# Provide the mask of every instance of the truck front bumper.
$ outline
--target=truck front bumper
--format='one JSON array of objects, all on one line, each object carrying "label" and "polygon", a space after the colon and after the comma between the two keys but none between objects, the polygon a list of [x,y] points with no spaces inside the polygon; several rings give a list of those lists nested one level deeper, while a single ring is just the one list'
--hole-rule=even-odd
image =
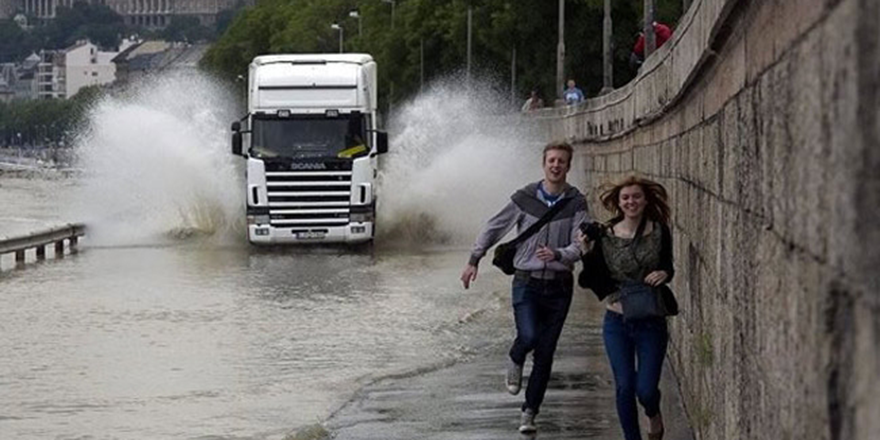
[{"label": "truck front bumper", "polygon": [[374,224],[369,222],[353,223],[343,226],[329,227],[306,231],[302,228],[282,227],[266,225],[248,225],[248,239],[250,243],[258,245],[303,244],[324,244],[337,243],[354,244],[372,241]]}]

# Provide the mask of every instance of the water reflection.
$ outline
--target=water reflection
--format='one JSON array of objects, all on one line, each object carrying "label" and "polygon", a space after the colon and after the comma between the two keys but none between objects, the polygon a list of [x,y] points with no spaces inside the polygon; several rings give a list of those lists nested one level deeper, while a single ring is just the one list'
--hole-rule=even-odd
[{"label": "water reflection", "polygon": [[125,437],[130,438],[190,438],[207,435],[271,437],[322,419],[366,382],[459,356],[487,333],[480,318],[472,322],[461,320],[476,310],[498,308],[494,296],[461,301],[461,292],[455,282],[461,252],[399,255],[379,252],[351,254],[322,250],[295,252],[188,243],[178,246],[107,248],[84,248],[78,256],[39,265],[37,269],[4,273],[0,308],[8,311],[0,324],[0,351],[9,354],[0,359],[0,426],[13,438]]}]

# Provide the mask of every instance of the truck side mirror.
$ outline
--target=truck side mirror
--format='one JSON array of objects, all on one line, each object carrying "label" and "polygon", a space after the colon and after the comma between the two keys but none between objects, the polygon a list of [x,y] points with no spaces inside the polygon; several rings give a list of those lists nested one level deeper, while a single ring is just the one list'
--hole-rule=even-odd
[{"label": "truck side mirror", "polygon": [[232,123],[232,153],[235,155],[242,156],[242,135],[240,131],[241,127],[240,122],[236,121]]},{"label": "truck side mirror", "polygon": [[376,136],[377,143],[376,148],[377,146],[377,154],[383,154],[388,152],[388,137],[387,132],[378,131],[376,132],[377,138]]}]

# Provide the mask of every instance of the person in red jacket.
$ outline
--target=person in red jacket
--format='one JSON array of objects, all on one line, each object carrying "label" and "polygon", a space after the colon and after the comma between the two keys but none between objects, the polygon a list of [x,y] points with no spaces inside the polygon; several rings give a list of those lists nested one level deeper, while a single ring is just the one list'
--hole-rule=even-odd
[{"label": "person in red jacket", "polygon": [[[671,28],[664,24],[655,21],[653,24],[656,42],[656,48],[659,49],[667,41],[671,38],[672,32]],[[632,52],[631,59],[635,65],[636,64],[640,65],[644,60],[644,55],[645,45],[646,45],[644,32],[640,32]]]}]

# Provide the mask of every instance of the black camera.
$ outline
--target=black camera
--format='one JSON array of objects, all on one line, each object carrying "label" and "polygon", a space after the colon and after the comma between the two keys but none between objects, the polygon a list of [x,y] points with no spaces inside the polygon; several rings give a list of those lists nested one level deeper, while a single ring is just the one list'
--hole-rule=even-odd
[{"label": "black camera", "polygon": [[596,222],[589,222],[591,223],[584,222],[579,225],[580,230],[590,241],[594,241],[599,239],[604,232],[604,228],[600,223]]}]

